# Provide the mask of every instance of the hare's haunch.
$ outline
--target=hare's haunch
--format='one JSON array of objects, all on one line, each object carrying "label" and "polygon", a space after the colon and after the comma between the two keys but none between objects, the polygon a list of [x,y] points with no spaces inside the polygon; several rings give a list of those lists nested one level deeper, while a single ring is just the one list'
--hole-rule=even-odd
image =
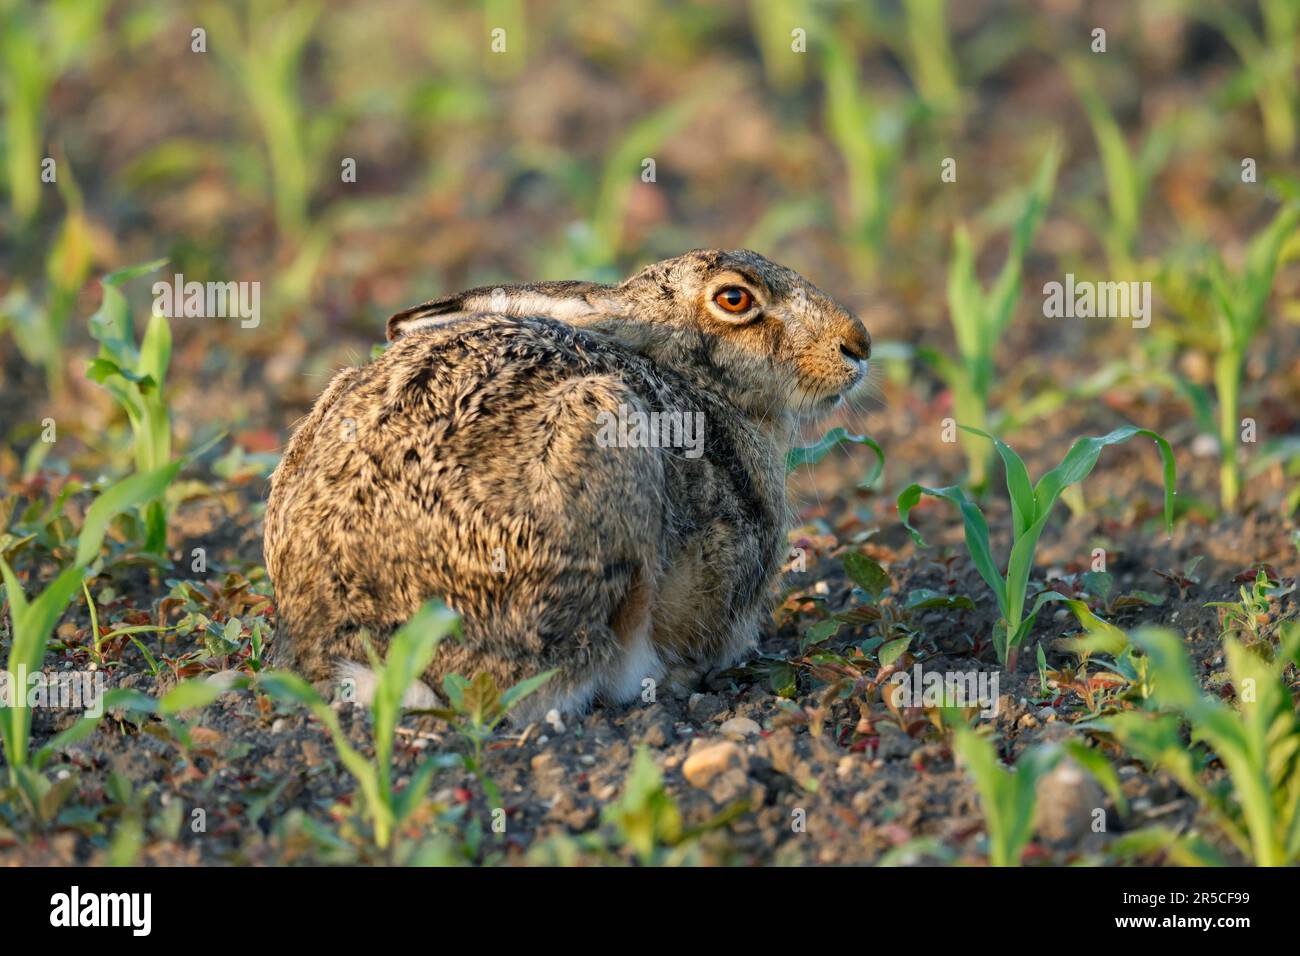
[{"label": "hare's haunch", "polygon": [[381,641],[430,598],[441,598],[463,617],[463,640],[443,642],[426,678],[436,689],[444,674],[489,672],[503,688],[546,669],[559,671],[526,705],[524,716],[585,708],[594,697],[619,703],[640,695],[647,679],[690,683],[709,669],[732,665],[753,645],[770,590],[787,550],[784,458],[799,419],[824,415],[865,379],[871,339],[859,320],[797,274],[752,252],[698,251],[648,267],[616,287],[570,281],[477,289],[410,309],[389,319],[390,349],[367,366],[339,372],[296,431],[272,480],[265,530],[266,559],[280,609],[275,661],[316,680],[358,672],[366,660],[366,636]]}]

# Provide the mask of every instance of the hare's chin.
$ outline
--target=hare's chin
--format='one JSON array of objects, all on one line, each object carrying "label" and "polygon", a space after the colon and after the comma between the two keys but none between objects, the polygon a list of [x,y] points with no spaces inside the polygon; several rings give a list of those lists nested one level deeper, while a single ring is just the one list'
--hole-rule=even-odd
[{"label": "hare's chin", "polygon": [[844,394],[839,392],[824,394],[811,393],[801,390],[794,396],[789,408],[801,418],[814,420],[819,419],[828,415],[840,406],[844,399]]}]

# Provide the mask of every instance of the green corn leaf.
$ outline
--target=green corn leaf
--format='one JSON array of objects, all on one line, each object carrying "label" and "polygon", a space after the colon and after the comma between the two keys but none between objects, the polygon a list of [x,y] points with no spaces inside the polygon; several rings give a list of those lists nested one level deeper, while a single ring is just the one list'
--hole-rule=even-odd
[{"label": "green corn leaf", "polygon": [[1035,522],[1037,509],[1032,485],[1024,461],[1005,442],[980,429],[967,426],[960,426],[963,431],[983,437],[992,441],[1004,464],[1009,495],[1012,503],[1014,531],[1017,538],[1022,534]]},{"label": "green corn leaf", "polygon": [[99,552],[109,523],[115,515],[131,507],[159,496],[174,479],[182,464],[180,460],[149,472],[133,476],[119,482],[100,495],[88,510],[78,542],[76,565],[83,567],[89,564]]},{"label": "green corn leaf", "polygon": [[164,382],[170,359],[172,343],[170,326],[167,317],[154,313],[150,318],[141,345],[139,369],[143,377],[140,383],[143,392],[159,387]]},{"label": "green corn leaf", "polygon": [[813,445],[793,448],[786,453],[786,470],[789,474],[804,464],[815,464],[821,461],[831,449],[843,443],[862,444],[872,449],[876,456],[876,463],[873,470],[862,483],[866,485],[873,483],[883,470],[884,460],[883,450],[877,442],[868,436],[851,434],[844,427],[836,427],[831,429]]},{"label": "green corn leaf", "polygon": [[918,484],[911,484],[899,495],[897,507],[901,520],[919,547],[927,546],[921,535],[908,521],[909,515],[923,494],[948,500],[959,507],[963,517],[966,545],[979,573],[993,591],[1003,616],[1007,615],[1006,585],[991,554],[987,524],[983,514],[960,487],[929,488]]},{"label": "green corn leaf", "polygon": [[1001,867],[1019,865],[1021,854],[1031,838],[1036,797],[1035,784],[1044,769],[1044,763],[1036,750],[1026,751],[1014,771],[1003,766],[990,742],[970,729],[959,726],[953,737],[953,751],[965,766],[975,783],[988,832],[990,864]]},{"label": "green corn leaf", "polygon": [[553,669],[518,682],[504,692],[501,698],[501,708],[503,716],[507,713],[519,702],[539,689],[559,671]]},{"label": "green corn leaf", "polygon": [[1049,514],[1057,498],[1064,489],[1083,480],[1091,472],[1104,448],[1125,442],[1138,435],[1151,438],[1159,448],[1163,462],[1165,532],[1172,533],[1173,515],[1173,499],[1176,492],[1176,469],[1171,447],[1165,439],[1153,431],[1132,426],[1122,426],[1103,436],[1077,439],[1059,466],[1041,477],[1034,490],[1038,518]]},{"label": "green corn leaf", "polygon": [[158,713],[165,716],[174,716],[188,711],[203,709],[212,703],[231,688],[222,686],[216,683],[200,679],[185,681],[175,686],[159,700]]}]

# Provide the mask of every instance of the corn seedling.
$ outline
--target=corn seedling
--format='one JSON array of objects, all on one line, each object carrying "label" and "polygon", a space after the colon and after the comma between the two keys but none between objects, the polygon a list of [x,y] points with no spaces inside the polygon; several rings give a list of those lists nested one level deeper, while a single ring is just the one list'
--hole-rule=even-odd
[{"label": "corn seedling", "polygon": [[907,38],[907,47],[910,72],[923,100],[929,108],[940,114],[953,113],[962,106],[962,98],[956,60],[953,50],[947,20],[947,0],[902,0]]},{"label": "corn seedling", "polygon": [[705,100],[699,95],[679,100],[661,108],[634,125],[623,134],[605,161],[591,218],[590,243],[583,251],[581,266],[591,269],[614,265],[624,245],[624,226],[634,185],[639,181],[628,175],[628,170],[640,170],[643,157],[653,156],[667,139],[680,130],[700,108]]},{"label": "corn seedling", "polygon": [[1104,436],[1077,439],[1061,463],[1032,485],[1024,462],[1006,443],[978,429],[962,426],[965,431],[992,441],[1004,465],[1013,518],[1012,546],[1004,578],[991,552],[987,522],[981,510],[960,486],[929,488],[913,483],[898,498],[898,513],[918,546],[925,547],[924,539],[907,519],[923,494],[947,500],[959,507],[964,521],[966,547],[978,571],[994,593],[1002,617],[994,629],[993,641],[1000,662],[1012,671],[1016,668],[1018,648],[1034,625],[1039,609],[1044,601],[1062,599],[1055,591],[1041,594],[1029,614],[1024,614],[1027,591],[1037,543],[1058,499],[1067,488],[1081,482],[1092,471],[1103,448],[1128,441],[1139,434],[1152,439],[1159,448],[1163,462],[1165,528],[1171,533],[1176,474],[1173,453],[1167,441],[1153,431],[1132,426],[1121,427]]},{"label": "corn seedling", "polygon": [[[1025,256],[1051,199],[1060,155],[1059,148],[1053,143],[1044,154],[1013,230],[1005,263],[990,289],[983,288],[976,273],[976,249],[966,226],[958,226],[954,235],[953,259],[948,274],[948,305],[958,353],[955,359],[932,349],[918,349],[918,353],[951,389],[956,418],[978,428],[990,427],[989,403],[995,372],[994,350],[1013,316],[1019,297]],[[986,486],[989,455],[983,444],[964,441],[970,484],[979,493]]]},{"label": "corn seedling", "polygon": [[1096,779],[1119,807],[1124,805],[1123,795],[1115,771],[1101,754],[1078,741],[1041,745],[1029,748],[1019,757],[1014,768],[1006,768],[1000,760],[993,744],[977,732],[964,726],[957,726],[952,741],[953,751],[965,766],[976,786],[987,832],[989,861],[994,867],[1019,866],[1022,854],[1033,834],[1038,782],[1063,759],[1070,758]]},{"label": "corn seedling", "polygon": [[65,161],[58,185],[67,205],[67,213],[46,259],[46,290],[43,302],[34,301],[26,288],[15,286],[0,302],[0,330],[8,327],[20,352],[30,362],[44,368],[47,388],[52,394],[61,394],[63,387],[63,363],[66,325],[76,307],[78,297],[91,269],[90,227],[83,211],[81,194],[72,176],[70,167]]},{"label": "corn seedling", "polygon": [[1243,63],[1242,86],[1255,97],[1260,109],[1266,141],[1271,153],[1279,159],[1293,154],[1297,137],[1296,118],[1300,113],[1300,9],[1293,0],[1259,0],[1263,32],[1258,34],[1249,19],[1232,4],[1185,4],[1188,14],[1212,25],[1221,31]]},{"label": "corn seedling", "polygon": [[[1282,628],[1280,645],[1271,663],[1256,650],[1228,637],[1224,645],[1236,706],[1203,691],[1196,681],[1186,648],[1178,635],[1164,630],[1140,630],[1130,637],[1147,661],[1151,679],[1149,711],[1127,711],[1089,725],[1108,734],[1144,763],[1166,770],[1200,803],[1220,830],[1242,854],[1259,866],[1284,866],[1300,862],[1300,718],[1285,673],[1290,665],[1300,666],[1300,624],[1290,622]],[[1204,782],[1203,771],[1211,756],[1226,769],[1230,786]],[[1192,742],[1204,745],[1209,753],[1187,746],[1183,725],[1190,725]]]},{"label": "corn seedling", "polygon": [[875,440],[867,436],[851,434],[844,427],[836,427],[831,429],[813,445],[797,447],[786,453],[786,470],[787,475],[804,465],[814,465],[823,459],[832,448],[842,444],[857,444],[866,445],[875,453],[876,461],[871,473],[860,483],[862,487],[871,486],[880,475],[884,466],[884,456],[882,448]]},{"label": "corn seedling", "polygon": [[10,609],[12,642],[5,672],[19,685],[9,687],[8,699],[0,700],[0,735],[9,767],[10,785],[18,789],[31,808],[47,807],[51,786],[39,772],[60,745],[85,736],[94,727],[81,721],[43,747],[34,757],[29,757],[31,715],[26,698],[26,684],[19,675],[34,675],[42,668],[50,635],[68,605],[80,589],[88,570],[98,557],[111,520],[120,513],[153,499],[172,481],[181,465],[177,461],[160,469],[126,478],[103,491],[89,507],[79,536],[74,561],[35,597],[29,600],[10,565],[0,557],[0,568]]},{"label": "corn seedling", "polygon": [[[103,296],[101,307],[90,320],[91,335],[100,343],[99,355],[88,365],[87,376],[107,389],[125,411],[133,434],[133,450],[138,473],[152,472],[164,466],[171,458],[171,427],[167,403],[164,396],[165,376],[170,361],[172,340],[168,318],[153,312],[138,345],[129,304],[119,287],[129,280],[156,270],[165,259],[111,273],[102,280]],[[145,513],[144,551],[160,556],[166,551],[167,525],[164,489],[160,489],[156,498],[148,504]]]},{"label": "corn seedling", "polygon": [[276,699],[306,705],[329,732],[343,765],[358,783],[364,818],[371,824],[375,845],[387,851],[396,830],[417,810],[428,791],[434,770],[441,764],[436,758],[427,759],[415,771],[406,787],[399,793],[394,793],[392,759],[394,738],[406,692],[427,669],[441,640],[456,631],[460,623],[455,614],[437,602],[427,604],[389,638],[386,662],[371,661],[378,677],[371,707],[374,760],[369,760],[349,742],[333,709],[309,683],[291,672],[265,671],[257,676],[256,687]]},{"label": "corn seedling", "polygon": [[1131,271],[1143,207],[1153,179],[1166,162],[1174,146],[1178,116],[1174,114],[1154,123],[1136,151],[1130,150],[1122,129],[1099,92],[1083,59],[1075,58],[1067,62],[1068,71],[1089,122],[1099,151],[1109,206],[1109,218],[1102,234],[1107,259],[1112,269],[1122,272]]},{"label": "corn seedling", "polygon": [[1211,292],[1216,309],[1218,340],[1214,360],[1214,377],[1218,398],[1219,437],[1221,458],[1220,475],[1221,504],[1227,510],[1235,509],[1240,492],[1240,466],[1238,461],[1240,388],[1250,342],[1266,322],[1265,311],[1276,271],[1285,246],[1300,225],[1300,202],[1293,201],[1282,207],[1268,227],[1255,237],[1248,246],[1244,270],[1239,274],[1230,273],[1220,256],[1212,256],[1208,269]]},{"label": "corn seedling", "polygon": [[847,175],[848,229],[849,237],[864,267],[873,268],[884,238],[892,205],[893,185],[902,155],[905,136],[916,111],[916,103],[883,103],[863,86],[857,72],[857,62],[845,41],[831,33],[825,39],[822,54],[823,81],[826,92],[826,121],[829,132],[841,155]]},{"label": "corn seedling", "polygon": [[17,0],[0,0],[0,100],[2,104],[5,175],[15,222],[25,224],[36,214],[43,185],[42,162],[48,155],[44,139],[44,112],[49,93],[58,78],[74,63],[100,30],[108,0],[55,0],[37,5]]},{"label": "corn seedling", "polygon": [[251,9],[245,22],[226,5],[211,4],[204,8],[204,19],[212,35],[214,48],[250,106],[264,140],[269,155],[277,227],[286,235],[297,236],[305,230],[308,220],[308,204],[321,167],[316,160],[330,139],[332,120],[326,112],[316,112],[310,121],[301,96],[299,72],[302,59],[322,8],[315,2],[281,3],[271,14],[254,17]]},{"label": "corn seedling", "polygon": [[804,76],[804,57],[790,55],[792,47],[792,31],[797,28],[807,29],[806,25],[814,22],[815,13],[807,0],[752,0],[748,5],[750,19],[749,24],[761,55],[765,77],[772,86],[781,91],[791,90]]}]

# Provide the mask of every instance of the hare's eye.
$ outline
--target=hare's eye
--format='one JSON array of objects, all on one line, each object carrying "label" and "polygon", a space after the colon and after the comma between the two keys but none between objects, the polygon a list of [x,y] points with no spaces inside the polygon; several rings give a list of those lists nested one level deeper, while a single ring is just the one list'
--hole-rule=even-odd
[{"label": "hare's eye", "polygon": [[746,289],[739,286],[729,286],[718,291],[714,297],[714,301],[723,309],[728,312],[738,314],[748,310],[753,302],[753,295]]}]

